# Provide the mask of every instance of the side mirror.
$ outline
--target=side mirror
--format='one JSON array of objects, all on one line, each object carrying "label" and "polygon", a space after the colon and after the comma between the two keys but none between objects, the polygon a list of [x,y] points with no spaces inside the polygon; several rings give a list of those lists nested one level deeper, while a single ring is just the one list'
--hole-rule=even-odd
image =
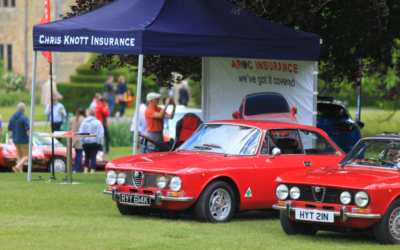
[{"label": "side mirror", "polygon": [[272,151],[272,155],[275,156],[280,156],[281,154],[281,150],[278,148],[274,148]]},{"label": "side mirror", "polygon": [[240,119],[240,112],[238,111],[236,111],[232,113],[233,120],[234,119]]},{"label": "side mirror", "polygon": [[366,124],[361,121],[357,121],[357,123],[361,130],[364,126],[366,126],[364,125]]},{"label": "side mirror", "polygon": [[292,114],[293,116],[297,114],[297,108],[296,107],[292,107]]}]

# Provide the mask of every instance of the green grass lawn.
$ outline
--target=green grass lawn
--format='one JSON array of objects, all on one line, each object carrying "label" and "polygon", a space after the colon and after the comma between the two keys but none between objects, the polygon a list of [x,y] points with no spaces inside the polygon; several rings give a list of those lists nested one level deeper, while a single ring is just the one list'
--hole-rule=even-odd
[{"label": "green grass lawn", "polygon": [[[365,123],[365,127],[360,130],[362,137],[364,137],[379,134],[383,132],[395,132],[400,133],[400,112],[393,113],[393,111],[381,111],[377,112],[369,112],[361,113],[361,121]],[[355,112],[351,112],[352,117],[355,118]],[[394,115],[388,120],[387,120],[391,115]]]},{"label": "green grass lawn", "polygon": [[[4,122],[8,122],[9,121],[11,116],[16,112],[16,106],[9,106],[5,107],[0,107],[0,115],[1,115]],[[35,104],[35,120],[39,121],[43,121],[47,120],[47,117],[44,112],[45,112],[45,107],[37,104],[36,106]],[[27,115],[29,119],[30,117],[30,105],[27,105],[26,108],[25,115]]]},{"label": "green grass lawn", "polygon": [[398,249],[398,246],[380,246],[372,236],[326,232],[319,232],[315,237],[305,236],[287,236],[281,228],[277,211],[253,211],[235,215],[230,223],[220,224],[198,223],[192,215],[184,215],[178,220],[165,219],[154,216],[121,216],[110,196],[101,193],[107,186],[104,180],[104,173],[99,172],[93,175],[73,174],[74,180],[83,184],[73,185],[64,185],[58,180],[45,183],[51,176],[47,173],[33,173],[31,178],[36,179],[40,174],[46,181],[26,182],[26,174],[0,173],[0,183],[2,190],[0,197],[0,249],[353,249]]}]

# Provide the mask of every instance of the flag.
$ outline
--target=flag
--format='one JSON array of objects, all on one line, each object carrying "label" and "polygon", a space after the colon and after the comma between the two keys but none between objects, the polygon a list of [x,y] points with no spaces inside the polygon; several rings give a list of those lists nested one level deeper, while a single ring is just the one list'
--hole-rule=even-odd
[{"label": "flag", "polygon": [[[43,17],[39,24],[47,23],[50,22],[50,0],[44,0],[45,8],[45,12]],[[42,51],[43,56],[44,56],[49,63],[53,62],[52,61],[51,56],[51,52],[49,51]]]}]

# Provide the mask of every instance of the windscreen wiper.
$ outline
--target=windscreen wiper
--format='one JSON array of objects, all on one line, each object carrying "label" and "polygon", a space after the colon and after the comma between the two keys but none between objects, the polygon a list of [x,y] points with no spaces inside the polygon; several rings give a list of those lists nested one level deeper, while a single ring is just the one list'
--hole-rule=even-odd
[{"label": "windscreen wiper", "polygon": [[214,144],[203,144],[202,146],[213,148],[217,148],[222,150],[224,152],[224,156],[228,156],[227,155],[222,147],[218,145]]},{"label": "windscreen wiper", "polygon": [[204,150],[212,150],[212,147],[206,146],[194,146],[194,148]]}]

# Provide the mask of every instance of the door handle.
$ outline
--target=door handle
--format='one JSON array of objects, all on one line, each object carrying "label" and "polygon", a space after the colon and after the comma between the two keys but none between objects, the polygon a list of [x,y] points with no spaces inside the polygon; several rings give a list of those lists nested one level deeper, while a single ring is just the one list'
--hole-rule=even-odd
[{"label": "door handle", "polygon": [[311,162],[303,162],[304,165],[309,167],[310,166],[312,165]]}]

